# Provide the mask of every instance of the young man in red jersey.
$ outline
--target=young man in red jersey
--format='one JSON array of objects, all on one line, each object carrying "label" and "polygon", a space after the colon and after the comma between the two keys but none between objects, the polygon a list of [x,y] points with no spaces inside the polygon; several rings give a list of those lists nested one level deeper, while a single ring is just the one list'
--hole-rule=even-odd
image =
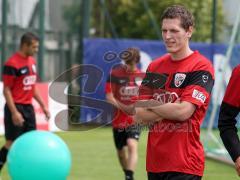
[{"label": "young man in red jersey", "polygon": [[6,160],[7,155],[8,151],[12,144],[14,140],[22,134],[29,131],[36,129],[36,123],[34,110],[32,104],[32,98],[35,98],[42,108],[47,118],[51,117],[50,116],[49,112],[42,99],[35,85],[37,79],[36,68],[36,64],[34,58],[32,57],[38,50],[39,44],[39,40],[37,36],[29,32],[24,34],[21,38],[20,47],[19,51],[14,54],[6,61],[4,65],[3,76],[3,82],[4,86],[3,93],[6,100],[6,104],[4,110],[4,114],[5,136],[6,141],[5,145],[1,148],[0,153],[0,168],[2,168]]},{"label": "young man in red jersey", "polygon": [[[179,179],[184,180],[199,180],[203,176],[204,166],[204,150],[200,140],[200,126],[204,118],[210,99],[210,95],[214,82],[214,71],[211,62],[197,51],[190,50],[189,43],[193,32],[194,22],[193,15],[184,7],[179,5],[169,6],[163,13],[162,18],[162,35],[168,54],[154,60],[149,66],[145,77],[139,91],[140,96],[151,97],[148,104],[144,107],[135,107],[136,112],[135,119],[146,124],[152,124],[148,134],[147,157],[146,167],[148,174],[148,180],[158,180],[162,179],[175,180]],[[163,105],[157,105],[158,102]],[[153,106],[153,102],[157,103]]]},{"label": "young man in red jersey", "polygon": [[128,111],[127,105],[132,104],[131,97],[138,95],[139,86],[141,83],[137,84],[143,77],[143,75],[137,67],[137,64],[140,60],[140,53],[138,49],[134,48],[129,48],[122,52],[120,58],[124,61],[124,65],[120,65],[112,69],[111,73],[107,81],[106,86],[106,97],[107,101],[115,106],[116,110],[114,118],[112,122],[114,140],[120,164],[125,174],[125,180],[134,180],[133,175],[137,162],[138,156],[137,149],[138,139],[139,141],[140,130],[138,126],[133,125],[133,118],[125,113]]},{"label": "young man in red jersey", "polygon": [[228,85],[226,90],[225,95],[220,108],[220,112],[219,116],[218,127],[220,131],[220,135],[222,140],[232,159],[235,163],[235,167],[238,175],[240,176],[240,143],[239,138],[237,133],[238,129],[236,127],[237,122],[236,118],[240,111],[240,93],[239,95],[240,89],[239,83],[240,81],[240,65],[236,66],[233,71]]}]

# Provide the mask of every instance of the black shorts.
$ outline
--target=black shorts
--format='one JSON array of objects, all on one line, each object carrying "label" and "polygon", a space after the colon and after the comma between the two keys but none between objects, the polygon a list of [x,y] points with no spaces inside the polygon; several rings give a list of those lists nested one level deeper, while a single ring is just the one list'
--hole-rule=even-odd
[{"label": "black shorts", "polygon": [[116,129],[118,128],[113,128],[113,132],[114,142],[117,149],[120,150],[125,146],[127,145],[127,139],[132,138],[138,140],[139,140],[139,138],[141,130],[140,126],[137,126],[133,125],[135,126],[130,126],[126,128]]},{"label": "black shorts", "polygon": [[7,105],[5,105],[4,110],[4,120],[5,132],[5,136],[6,140],[9,140],[13,141],[22,134],[29,131],[37,129],[36,128],[36,124],[35,113],[32,105],[30,104],[25,105],[21,104],[16,104],[16,106],[17,110],[21,113],[24,119],[24,123],[22,127],[21,127],[14,125],[11,117],[11,113]]},{"label": "black shorts", "polygon": [[158,173],[154,173],[148,172],[148,180],[201,180],[202,177],[200,176],[189,174],[182,173],[178,172],[168,172]]}]

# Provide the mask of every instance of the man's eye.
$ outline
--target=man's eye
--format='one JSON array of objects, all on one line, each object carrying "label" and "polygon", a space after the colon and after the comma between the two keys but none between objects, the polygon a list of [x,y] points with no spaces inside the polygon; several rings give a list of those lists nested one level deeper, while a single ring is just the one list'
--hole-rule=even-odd
[{"label": "man's eye", "polygon": [[171,32],[176,33],[179,31],[177,30],[171,30]]}]

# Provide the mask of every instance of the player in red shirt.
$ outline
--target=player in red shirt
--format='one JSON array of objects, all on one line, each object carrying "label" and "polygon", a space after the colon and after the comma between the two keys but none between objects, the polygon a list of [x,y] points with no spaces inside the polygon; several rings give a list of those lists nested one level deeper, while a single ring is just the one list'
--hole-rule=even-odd
[{"label": "player in red shirt", "polygon": [[237,133],[238,129],[236,127],[237,122],[236,118],[240,111],[240,93],[239,95],[240,89],[239,83],[240,81],[240,65],[236,66],[233,71],[228,85],[226,90],[225,95],[220,108],[220,112],[219,116],[218,127],[220,131],[220,135],[222,140],[232,159],[235,163],[235,167],[238,174],[240,177],[240,143],[239,138]]},{"label": "player in red shirt", "polygon": [[[147,124],[151,124],[148,137],[146,165],[149,180],[155,180],[166,179],[170,180],[181,179],[196,180],[201,179],[204,169],[204,150],[200,140],[200,126],[204,118],[210,99],[210,95],[214,82],[214,71],[211,62],[197,51],[192,51],[189,46],[189,41],[193,33],[194,21],[193,15],[184,7],[179,5],[175,5],[167,8],[162,15],[162,35],[168,54],[154,60],[149,66],[145,77],[139,91],[140,96],[149,97],[144,107],[136,107],[136,121]],[[155,101],[156,105],[153,105]]]},{"label": "player in red shirt", "polygon": [[137,63],[139,62],[140,58],[140,53],[138,49],[134,48],[129,48],[123,52],[120,58],[124,61],[124,65],[120,65],[112,69],[111,73],[106,84],[106,97],[107,101],[114,105],[116,108],[115,116],[112,122],[114,140],[119,160],[125,174],[125,180],[133,180],[133,173],[136,166],[138,157],[137,152],[137,145],[140,133],[140,128],[132,123],[134,123],[132,117],[126,114],[125,111],[128,111],[128,108],[124,108],[133,103],[132,102],[131,98],[138,95],[139,86],[143,77],[143,75],[137,67]]},{"label": "player in red shirt", "polygon": [[32,57],[38,50],[39,44],[39,40],[37,36],[29,32],[24,34],[21,38],[20,47],[19,51],[14,54],[6,61],[4,65],[3,76],[3,82],[4,86],[3,93],[6,100],[6,104],[4,110],[4,114],[5,136],[6,141],[5,145],[1,148],[0,153],[0,168],[2,168],[6,160],[7,155],[8,151],[12,144],[14,140],[22,134],[29,131],[36,129],[36,123],[34,110],[32,104],[32,98],[35,98],[42,108],[47,118],[51,117],[50,116],[49,112],[42,99],[35,85],[37,79],[36,68],[36,64],[34,58]]}]

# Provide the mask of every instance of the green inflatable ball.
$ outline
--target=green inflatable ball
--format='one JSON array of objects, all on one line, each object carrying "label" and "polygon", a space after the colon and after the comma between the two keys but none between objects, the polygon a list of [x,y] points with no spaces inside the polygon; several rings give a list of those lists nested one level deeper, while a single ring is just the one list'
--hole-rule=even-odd
[{"label": "green inflatable ball", "polygon": [[67,146],[63,140],[59,137],[51,132],[43,131],[32,131],[24,134],[15,140],[8,154],[7,159],[8,170],[12,180],[66,180],[70,172],[71,164],[71,155],[69,150]]}]

